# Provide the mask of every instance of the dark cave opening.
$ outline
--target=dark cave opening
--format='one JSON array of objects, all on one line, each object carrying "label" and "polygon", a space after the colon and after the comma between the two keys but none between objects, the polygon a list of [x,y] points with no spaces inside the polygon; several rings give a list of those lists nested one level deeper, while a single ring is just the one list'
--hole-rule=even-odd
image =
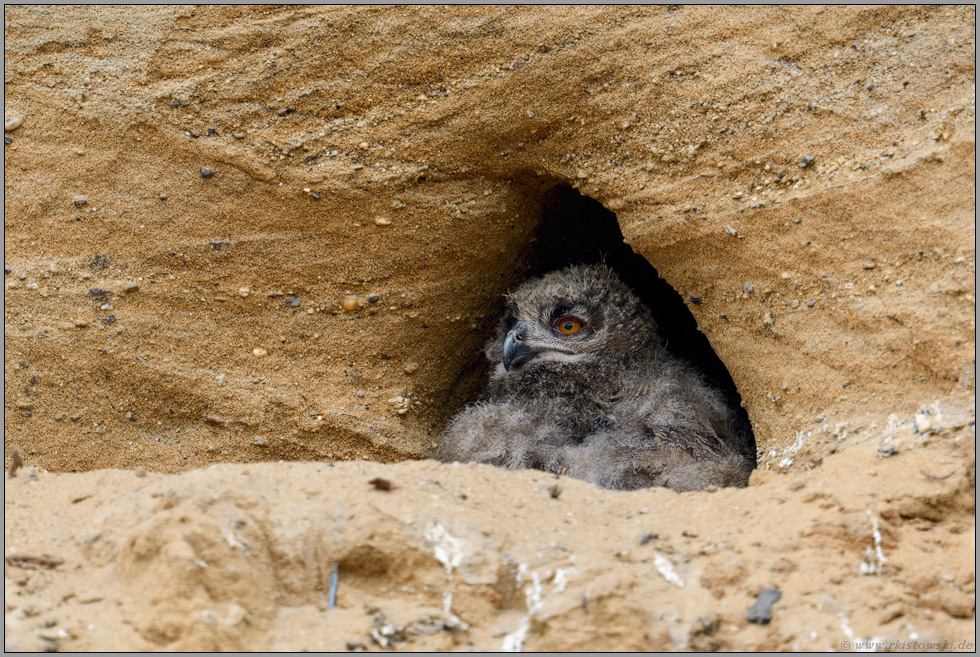
[{"label": "dark cave opening", "polygon": [[637,293],[653,314],[668,351],[700,369],[714,386],[721,390],[750,438],[753,452],[750,456],[755,461],[755,439],[738,390],[727,368],[716,354],[679,293],[661,277],[651,263],[625,243],[616,215],[597,201],[581,194],[568,184],[558,184],[544,191],[541,208],[541,221],[535,235],[527,276],[537,276],[573,264],[593,264],[603,262],[616,271],[624,282]]}]

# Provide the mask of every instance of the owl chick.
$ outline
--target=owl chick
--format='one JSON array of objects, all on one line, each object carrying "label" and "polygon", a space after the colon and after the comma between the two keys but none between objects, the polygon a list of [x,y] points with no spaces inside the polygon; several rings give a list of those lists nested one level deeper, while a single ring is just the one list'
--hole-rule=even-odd
[{"label": "owl chick", "polygon": [[456,414],[443,434],[436,456],[443,461],[485,462],[511,469],[533,468],[578,478],[612,490],[662,486],[679,491],[703,489],[707,486],[745,486],[752,468],[750,440],[720,392],[707,384],[700,372],[665,351],[650,311],[608,266],[573,266],[527,282],[508,295],[505,315],[484,351],[492,367],[484,399]]}]

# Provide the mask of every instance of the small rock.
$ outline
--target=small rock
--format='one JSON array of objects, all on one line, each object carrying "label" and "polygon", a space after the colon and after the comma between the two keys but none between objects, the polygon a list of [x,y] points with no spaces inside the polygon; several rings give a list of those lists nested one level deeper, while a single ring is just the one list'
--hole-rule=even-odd
[{"label": "small rock", "polygon": [[241,287],[238,291],[239,296],[244,297],[242,298],[249,296],[249,295],[251,291],[249,287]]},{"label": "small rock", "polygon": [[759,624],[768,624],[772,618],[772,607],[781,597],[781,592],[777,589],[765,589],[760,592],[756,600],[747,613],[747,621]]},{"label": "small rock", "polygon": [[294,108],[290,106],[281,109],[277,111],[277,115],[281,117],[289,114],[293,112],[294,112]]},{"label": "small rock", "polygon": [[133,282],[128,282],[125,286],[123,290],[124,294],[130,294],[139,291],[140,287],[137,283]]},{"label": "small rock", "polygon": [[20,127],[24,123],[24,118],[20,116],[12,116],[5,119],[5,123],[4,128],[5,132],[13,131]]},{"label": "small rock", "polygon": [[790,303],[790,307],[794,309],[799,307],[800,303],[798,300],[795,300]]},{"label": "small rock", "polygon": [[131,421],[135,421],[135,419],[131,411],[127,411],[124,415],[124,418]]},{"label": "small rock", "polygon": [[351,312],[357,310],[359,306],[358,302],[357,297],[353,296],[348,296],[343,299],[342,305],[345,310]]},{"label": "small rock", "polygon": [[415,372],[419,367],[419,363],[413,361],[409,361],[404,366],[404,371],[408,374]]},{"label": "small rock", "polygon": [[265,349],[257,347],[252,350],[253,355],[260,358],[268,355],[268,351]]},{"label": "small rock", "polygon": [[291,307],[299,307],[301,303],[300,298],[295,295],[289,295],[284,298],[284,302],[286,306]]},{"label": "small rock", "polygon": [[375,224],[381,226],[386,226],[391,225],[391,220],[385,217],[377,217],[375,220]]},{"label": "small rock", "polygon": [[15,405],[19,410],[28,411],[33,411],[35,407],[35,404],[30,402],[20,402]]},{"label": "small rock", "polygon": [[79,320],[74,323],[75,328],[85,328],[89,326],[89,322],[83,320]]},{"label": "small rock", "polygon": [[261,447],[267,447],[269,444],[267,440],[261,437],[256,437],[253,441],[253,445]]},{"label": "small rock", "polygon": [[932,423],[928,414],[924,413],[919,413],[914,415],[914,422],[915,432],[919,434],[924,434],[929,433],[932,429]]},{"label": "small rock", "polygon": [[805,155],[801,160],[799,164],[800,168],[807,168],[811,166],[815,160],[815,155]]},{"label": "small rock", "polygon": [[731,236],[738,236],[738,232],[735,228],[728,226],[724,228],[726,233],[727,234]]},{"label": "small rock", "polygon": [[371,303],[376,303],[380,300],[378,295],[372,295],[368,297],[368,302]]},{"label": "small rock", "polygon": [[11,144],[13,143],[13,139],[12,138],[8,136],[4,136],[4,144]]},{"label": "small rock", "polygon": [[169,197],[169,195],[165,194],[161,194],[157,197],[161,200],[164,201],[168,199]]},{"label": "small rock", "polygon": [[212,170],[208,168],[203,168],[201,169],[200,170],[200,175],[204,178],[209,178],[213,176],[214,174]]},{"label": "small rock", "polygon": [[74,205],[77,207],[81,207],[86,205],[87,204],[87,200],[83,199],[79,199],[74,201]]},{"label": "small rock", "polygon": [[389,404],[397,414],[406,414],[410,407],[410,400],[404,396],[400,395],[387,399]]},{"label": "small rock", "polygon": [[888,446],[877,449],[878,459],[890,457],[898,454],[898,449],[893,446]]},{"label": "small rock", "polygon": [[764,325],[770,326],[774,325],[776,320],[774,315],[771,311],[765,314],[763,321]]},{"label": "small rock", "polygon": [[141,478],[146,477],[147,473],[146,469],[141,466],[136,468],[134,472],[135,476]]},{"label": "small rock", "polygon": [[876,268],[876,263],[872,262],[873,263],[863,264],[862,267],[865,270],[871,270]]},{"label": "small rock", "polygon": [[401,201],[397,200],[393,201],[392,200],[391,206],[390,204],[391,209],[396,210],[401,209],[406,207],[406,204]]},{"label": "small rock", "polygon": [[217,386],[222,387],[226,386],[226,375],[222,373],[216,376],[216,382]]}]

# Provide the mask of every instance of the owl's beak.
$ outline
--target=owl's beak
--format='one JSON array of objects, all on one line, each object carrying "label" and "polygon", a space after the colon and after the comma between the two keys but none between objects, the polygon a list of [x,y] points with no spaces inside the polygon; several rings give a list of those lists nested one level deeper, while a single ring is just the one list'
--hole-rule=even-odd
[{"label": "owl's beak", "polygon": [[510,371],[513,368],[522,366],[537,356],[538,352],[526,344],[525,339],[527,331],[527,327],[523,323],[515,326],[507,335],[504,344],[503,357],[502,361],[506,371]]}]

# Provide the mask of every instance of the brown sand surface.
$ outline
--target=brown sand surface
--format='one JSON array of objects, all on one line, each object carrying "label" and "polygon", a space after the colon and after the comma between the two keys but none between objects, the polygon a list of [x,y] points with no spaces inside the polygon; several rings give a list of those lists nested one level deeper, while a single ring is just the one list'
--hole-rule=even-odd
[{"label": "brown sand surface", "polygon": [[[848,650],[869,639],[892,649],[975,648],[975,17],[974,7],[233,7],[7,6],[5,10],[5,117],[4,176],[4,451],[25,463],[5,485],[5,646],[14,649],[105,650],[682,650]],[[479,385],[480,348],[497,319],[501,294],[523,277],[554,186],[567,185],[614,212],[625,239],[678,292],[736,383],[756,436],[759,466],[747,489],[678,494],[665,490],[612,492],[548,474],[428,461],[444,424]],[[781,590],[768,625],[745,618],[761,590]],[[337,564],[336,608],[328,609],[330,571]]]}]

